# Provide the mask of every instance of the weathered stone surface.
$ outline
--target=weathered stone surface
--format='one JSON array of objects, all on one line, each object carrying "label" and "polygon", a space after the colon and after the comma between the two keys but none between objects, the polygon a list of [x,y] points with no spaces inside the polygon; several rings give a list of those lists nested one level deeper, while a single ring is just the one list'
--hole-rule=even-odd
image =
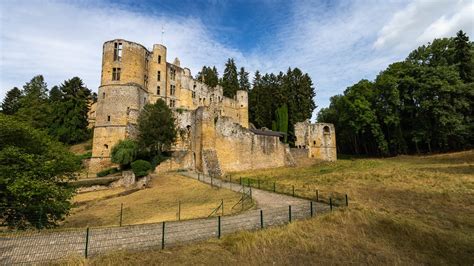
[{"label": "weathered stone surface", "polygon": [[309,158],[313,158],[326,161],[333,161],[337,160],[336,140],[335,135],[335,129],[333,124],[325,123],[319,123],[311,124],[308,119],[306,121],[295,124],[295,132],[296,138],[295,145],[298,149],[302,149],[306,151]]}]

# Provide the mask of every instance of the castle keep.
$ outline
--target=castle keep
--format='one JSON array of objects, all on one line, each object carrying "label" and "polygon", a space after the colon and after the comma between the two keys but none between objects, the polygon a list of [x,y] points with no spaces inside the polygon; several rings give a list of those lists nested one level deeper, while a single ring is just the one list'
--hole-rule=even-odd
[{"label": "castle keep", "polygon": [[215,175],[220,175],[229,171],[285,166],[295,162],[287,144],[280,143],[279,136],[276,132],[249,129],[248,114],[248,91],[238,91],[233,99],[224,97],[222,87],[211,88],[200,81],[193,79],[190,69],[181,67],[177,58],[171,63],[167,62],[167,48],[156,43],[150,51],[140,44],[120,39],[104,42],[103,48],[101,80],[96,105],[91,108],[90,117],[94,127],[92,158],[89,167],[89,172],[94,173],[111,166],[110,153],[113,146],[120,140],[136,137],[136,125],[139,113],[145,104],[154,103],[159,99],[164,100],[175,113],[178,129],[181,133],[172,148],[173,154],[172,158],[156,167],[158,171],[178,169],[189,169]]}]

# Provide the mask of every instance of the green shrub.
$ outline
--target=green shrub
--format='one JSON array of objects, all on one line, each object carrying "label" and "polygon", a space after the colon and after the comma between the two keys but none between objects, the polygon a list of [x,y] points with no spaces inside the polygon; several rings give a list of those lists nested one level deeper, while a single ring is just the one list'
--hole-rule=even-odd
[{"label": "green shrub", "polygon": [[147,161],[142,160],[139,160],[132,162],[131,165],[133,171],[136,176],[139,177],[147,175],[148,173],[151,169],[151,164]]},{"label": "green shrub", "polygon": [[119,169],[115,168],[110,168],[103,170],[97,173],[96,176],[98,177],[102,177],[112,174],[119,172]]},{"label": "green shrub", "polygon": [[121,168],[127,168],[130,164],[136,158],[138,150],[138,146],[136,142],[132,140],[122,140],[117,143],[112,149],[111,154],[111,159],[113,163],[121,164]]},{"label": "green shrub", "polygon": [[80,160],[89,159],[92,157],[92,152],[87,152],[85,153],[77,156],[80,158]]}]

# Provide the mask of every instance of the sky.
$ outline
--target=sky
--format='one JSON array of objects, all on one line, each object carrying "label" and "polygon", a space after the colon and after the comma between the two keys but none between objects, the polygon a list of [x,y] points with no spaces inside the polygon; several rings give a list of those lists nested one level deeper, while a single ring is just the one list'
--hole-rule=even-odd
[{"label": "sky", "polygon": [[40,74],[44,76],[49,88],[75,76],[79,76],[90,90],[96,91],[100,83],[102,45],[105,41],[120,38],[140,43],[149,48],[156,43],[163,43],[168,49],[167,61],[172,62],[175,57],[179,58],[182,66],[189,67],[194,76],[203,65],[216,66],[221,75],[227,58],[234,58],[238,67],[245,67],[252,78],[256,69],[263,73],[278,72],[297,67],[311,76],[316,92],[315,102],[317,106],[312,118],[320,109],[329,105],[331,96],[342,93],[349,86],[362,79],[372,80],[391,63],[404,60],[410,51],[437,38],[454,36],[461,28],[472,39],[474,35],[474,0],[396,0],[352,0],[289,1],[269,0],[228,1],[212,0],[201,1],[185,0],[142,1],[126,0],[113,1],[103,0],[66,1],[34,0],[1,0],[0,5],[0,96],[2,100],[6,92],[15,86],[20,88],[34,76]]}]

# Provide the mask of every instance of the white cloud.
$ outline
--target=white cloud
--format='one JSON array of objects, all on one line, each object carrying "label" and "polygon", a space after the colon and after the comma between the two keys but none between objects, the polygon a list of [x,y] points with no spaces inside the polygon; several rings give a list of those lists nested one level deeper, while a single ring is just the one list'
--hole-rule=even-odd
[{"label": "white cloud", "polygon": [[388,49],[402,51],[406,51],[420,45],[431,41],[436,38],[453,36],[458,30],[462,29],[471,36],[474,32],[474,2],[471,0],[433,0],[429,1],[423,0],[416,0],[404,8],[396,12],[391,19],[380,31],[377,39],[373,45],[376,49]]},{"label": "white cloud", "polygon": [[[453,1],[440,0],[403,2],[399,1],[321,1],[296,1],[288,11],[269,23],[257,23],[255,31],[264,33],[269,29],[276,32],[259,43],[254,43],[251,51],[239,51],[226,42],[226,36],[219,36],[212,30],[222,25],[208,25],[199,17],[179,17],[167,14],[139,13],[103,2],[72,2],[31,0],[33,1],[4,1],[0,3],[0,99],[12,86],[20,86],[37,74],[44,74],[50,87],[76,75],[81,77],[89,88],[95,90],[99,87],[102,43],[107,40],[122,38],[137,42],[149,47],[161,40],[161,27],[165,27],[164,43],[168,48],[168,62],[179,56],[182,66],[190,67],[194,75],[204,65],[216,65],[221,74],[226,58],[234,57],[238,66],[245,66],[251,73],[258,69],[262,72],[286,71],[288,67],[298,67],[310,75],[317,88],[316,104],[321,107],[328,106],[330,96],[341,93],[347,87],[363,78],[372,79],[391,62],[404,59],[410,50],[435,38],[454,35],[461,28],[473,38],[473,2],[465,0]],[[236,34],[231,29],[223,34]],[[218,10],[212,15],[219,16]]]},{"label": "white cloud", "polygon": [[173,61],[174,57],[179,57],[182,65],[190,67],[194,75],[202,65],[224,65],[224,58],[234,57],[243,62],[243,55],[238,51],[218,43],[199,18],[190,17],[186,18],[149,16],[128,11],[112,6],[96,5],[86,2],[78,5],[55,1],[8,1],[1,4],[2,12],[1,16],[0,79],[1,97],[14,86],[21,86],[35,75],[43,74],[50,87],[76,75],[82,78],[90,89],[96,90],[100,82],[101,55],[102,45],[105,41],[117,38],[122,38],[140,43],[150,48],[161,40],[162,25],[165,29],[164,42],[168,49],[168,61]]}]

